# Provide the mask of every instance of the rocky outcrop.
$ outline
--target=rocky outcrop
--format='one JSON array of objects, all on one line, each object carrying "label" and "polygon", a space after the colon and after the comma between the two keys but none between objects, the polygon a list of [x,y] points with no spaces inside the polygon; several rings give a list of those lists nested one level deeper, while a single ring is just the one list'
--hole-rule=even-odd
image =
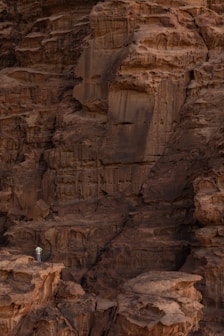
[{"label": "rocky outcrop", "polygon": [[60,279],[60,275],[63,265],[55,264],[41,264],[41,266],[31,257],[20,255],[22,256],[17,256],[6,253],[1,253],[0,270],[0,330],[2,335],[18,335],[16,331],[19,324],[25,315],[31,311],[39,307],[48,303],[54,296]]},{"label": "rocky outcrop", "polygon": [[[0,173],[0,243],[13,254],[25,254],[32,256],[37,245],[43,246],[43,262],[63,263],[62,277],[66,292],[73,281],[81,283],[88,294],[78,303],[59,293],[58,301],[65,313],[63,318],[55,303],[27,311],[17,326],[20,335],[31,334],[35,328],[41,336],[47,330],[48,334],[76,335],[75,327],[80,323],[79,334],[87,335],[93,323],[92,334],[127,333],[126,328],[143,335],[146,331],[142,326],[158,335],[199,333],[210,336],[215,329],[209,331],[207,322],[219,324],[223,321],[213,315],[214,308],[219,310],[216,316],[221,316],[222,302],[222,272],[220,267],[222,255],[222,173],[216,173],[223,164],[223,19],[224,7],[221,0],[174,0],[149,1],[145,0],[69,1],[56,0],[31,2],[26,0],[0,1],[0,137],[1,168]],[[196,310],[192,316],[184,307],[184,322],[173,320],[168,326],[157,329],[161,322],[160,312],[151,305],[145,308],[145,298],[132,298],[135,307],[142,307],[147,320],[136,327],[138,318],[126,310],[130,306],[123,286],[128,281],[150,271],[177,271],[181,269],[202,275],[203,279],[199,287],[202,292],[206,315],[199,331],[193,331],[202,317]],[[119,292],[122,306],[118,325],[112,324]],[[95,295],[102,297],[100,312],[96,309]],[[150,318],[156,314],[155,332],[148,318],[148,309]],[[167,297],[159,304],[164,315]],[[172,305],[179,312],[183,303],[177,302]],[[158,298],[167,294],[159,291]],[[97,326],[100,319],[105,325]]]},{"label": "rocky outcrop", "polygon": [[201,295],[194,287],[195,282],[202,280],[200,276],[176,272],[153,272],[144,274],[127,282],[124,286],[121,293],[114,302],[84,292],[81,286],[73,281],[60,281],[60,274],[63,268],[61,264],[38,263],[32,257],[12,255],[8,253],[2,253],[0,267],[0,295],[1,299],[0,320],[0,330],[2,334],[7,335],[25,336],[32,335],[62,335],[91,335],[95,336],[106,335],[126,335],[127,331],[131,335],[157,335],[177,334],[186,335],[192,330],[197,330],[202,308],[200,303]]},{"label": "rocky outcrop", "polygon": [[124,285],[123,292],[118,298],[119,309],[118,310],[118,317],[112,328],[111,336],[116,334],[125,335],[149,335],[155,336],[160,335],[188,335],[190,331],[197,330],[198,326],[197,322],[200,318],[202,306],[200,303],[200,295],[193,286],[193,283],[199,281],[201,277],[179,272],[149,272],[130,280]]},{"label": "rocky outcrop", "polygon": [[205,305],[205,317],[209,323],[209,335],[219,335],[222,329],[221,325],[219,327],[212,325],[214,320],[220,324],[223,324],[223,292],[222,288],[223,278],[223,238],[223,211],[224,211],[222,199],[223,189],[223,170],[212,170],[208,176],[204,177],[199,177],[194,181],[195,199],[195,217],[200,224],[200,228],[195,231],[195,242],[186,263],[182,269],[186,271],[190,269],[196,273],[202,275],[203,279],[199,287],[203,295],[203,302]]}]

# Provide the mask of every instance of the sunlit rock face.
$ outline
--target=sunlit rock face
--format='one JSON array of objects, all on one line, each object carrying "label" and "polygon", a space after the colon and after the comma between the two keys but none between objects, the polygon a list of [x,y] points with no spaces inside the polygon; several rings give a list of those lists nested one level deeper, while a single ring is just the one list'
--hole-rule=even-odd
[{"label": "sunlit rock face", "polygon": [[[110,328],[117,307],[115,303],[119,296],[124,303],[124,283],[150,271],[165,272],[184,270],[203,276],[199,286],[202,293],[206,316],[198,331],[197,326],[202,316],[199,308],[183,317],[185,322],[170,320],[169,326],[154,330],[147,325],[146,330],[157,335],[191,335],[214,336],[223,322],[222,259],[223,190],[222,183],[223,151],[223,68],[224,5],[222,0],[160,0],[109,0],[103,1],[59,0],[41,1],[0,1],[0,244],[14,256],[20,254],[34,257],[35,247],[41,244],[44,263],[62,264],[61,277],[67,292],[70,283],[80,283],[88,294],[83,300],[82,309],[80,303],[72,303],[60,292],[65,318],[51,302],[44,308],[17,313],[23,320],[8,323],[4,336],[17,324],[17,335],[31,335],[34,329],[38,335],[76,335],[75,327],[79,325],[79,335],[90,335],[90,325],[95,320],[91,335],[127,335],[127,328],[132,334],[145,335],[144,323],[132,330],[131,317],[123,311],[119,323]],[[134,315],[140,305],[137,297],[134,306]],[[96,295],[103,299],[96,302]],[[102,309],[95,311],[98,304]],[[87,296],[91,303],[88,307]],[[102,319],[104,324],[97,323]]]},{"label": "sunlit rock face", "polygon": [[2,334],[19,336],[38,335],[63,336],[84,335],[104,336],[106,330],[108,335],[137,335],[161,335],[180,333],[185,336],[192,330],[198,330],[198,323],[201,317],[202,304],[200,304],[201,296],[194,286],[196,282],[201,280],[201,276],[177,272],[151,272],[143,274],[136,278],[130,280],[123,286],[122,293],[113,301],[91,294],[87,294],[79,284],[72,281],[60,281],[60,274],[63,269],[63,264],[38,263],[31,257],[21,255],[17,256],[1,251],[0,274],[0,330]]},{"label": "sunlit rock face", "polygon": [[54,297],[60,280],[60,274],[64,266],[59,264],[39,264],[31,257],[22,255],[18,256],[12,255],[8,253],[1,253],[0,272],[0,295],[1,299],[0,308],[0,330],[2,335],[14,335],[20,322],[25,315],[36,308],[47,304]]},{"label": "sunlit rock face", "polygon": [[201,280],[200,276],[192,275],[179,272],[148,272],[130,280],[124,285],[122,293],[118,296],[118,302],[119,306],[117,319],[109,335],[125,335],[128,333],[131,335],[151,335],[155,336],[160,335],[188,335],[191,331],[198,330],[198,322],[201,318],[202,306],[200,303],[201,295],[194,287],[194,283]]}]

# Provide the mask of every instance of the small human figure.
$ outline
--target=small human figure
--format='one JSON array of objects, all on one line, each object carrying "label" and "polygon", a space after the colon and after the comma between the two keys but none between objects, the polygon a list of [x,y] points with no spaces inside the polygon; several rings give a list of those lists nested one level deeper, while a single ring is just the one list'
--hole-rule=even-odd
[{"label": "small human figure", "polygon": [[41,256],[42,248],[38,246],[37,248],[36,246],[36,252],[37,262],[41,262]]}]

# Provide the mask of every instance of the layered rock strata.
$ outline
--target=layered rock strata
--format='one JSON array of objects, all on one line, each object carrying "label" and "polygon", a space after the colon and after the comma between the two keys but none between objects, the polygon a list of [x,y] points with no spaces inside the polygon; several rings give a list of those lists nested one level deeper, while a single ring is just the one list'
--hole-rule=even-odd
[{"label": "layered rock strata", "polygon": [[190,331],[198,330],[198,326],[197,321],[200,321],[202,305],[200,303],[201,296],[197,290],[192,286],[194,282],[201,280],[200,276],[196,276],[179,272],[148,272],[130,280],[124,285],[122,294],[118,298],[119,309],[118,310],[118,317],[109,335],[128,335],[150,335],[154,336],[161,335],[188,335]]},{"label": "layered rock strata", "polygon": [[19,335],[16,331],[20,322],[29,312],[47,304],[54,297],[60,278],[60,273],[64,266],[57,264],[42,264],[40,268],[39,263],[35,262],[33,258],[24,255],[18,256],[12,255],[8,253],[1,253],[0,270],[0,331],[2,335]]},{"label": "layered rock strata", "polygon": [[[213,170],[205,177],[199,177],[194,181],[195,197],[195,217],[200,224],[200,228],[195,231],[195,241],[191,253],[182,269],[186,271],[190,269],[194,272],[202,275],[203,279],[199,287],[203,295],[203,302],[205,305],[205,319],[207,319],[211,334],[212,332],[216,335],[222,334],[223,312],[223,292],[222,288],[223,280],[223,255],[224,251],[223,246],[223,215],[224,211],[223,204],[223,179],[224,177],[223,170]],[[213,323],[214,321],[219,322],[219,327]]]},{"label": "layered rock strata", "polygon": [[74,282],[60,280],[60,273],[63,269],[63,265],[36,262],[32,257],[12,255],[8,253],[2,254],[0,265],[0,295],[1,299],[0,320],[0,330],[2,334],[7,335],[25,336],[32,335],[68,336],[79,335],[85,336],[90,335],[96,336],[107,335],[148,335],[154,336],[159,335],[188,335],[189,331],[198,329],[198,324],[202,308],[200,303],[201,295],[194,287],[195,282],[201,281],[201,277],[178,272],[153,272],[144,274],[127,282],[123,287],[122,292],[113,302],[90,294],[86,294],[80,285]]},{"label": "layered rock strata", "polygon": [[123,199],[107,199],[100,202],[87,205],[80,203],[74,208],[76,215],[67,213],[66,208],[62,213],[60,212],[51,219],[44,221],[28,221],[23,224],[23,228],[21,231],[21,225],[17,224],[8,229],[4,235],[8,244],[8,248],[15,253],[20,251],[22,246],[23,252],[34,257],[36,244],[42,246],[43,250],[43,255],[42,257],[44,262],[62,262],[66,266],[65,277],[73,280],[80,281],[82,275],[90,268],[95,265],[108,244],[116,238],[122,230],[128,216],[129,206]]},{"label": "layered rock strata", "polygon": [[[207,200],[199,197],[200,209],[196,203],[196,220],[194,216],[194,198],[193,181],[199,176],[204,176],[214,167],[218,169],[223,163],[223,18],[224,8],[221,0],[212,1],[200,0],[153,1],[111,0],[102,2],[90,1],[35,1],[20,0],[16,1],[0,1],[1,46],[0,51],[0,143],[1,165],[0,218],[1,244],[7,245],[12,254],[25,253],[33,255],[36,245],[42,244],[45,261],[63,262],[66,266],[62,273],[63,280],[81,281],[86,290],[111,300],[115,299],[127,280],[149,270],[176,271],[184,264],[187,254],[191,253],[193,262],[185,265],[188,271],[202,274],[205,288],[201,287],[206,307],[222,308],[222,294],[218,252],[221,242],[215,238],[217,249],[213,250],[209,264],[217,257],[217,270],[212,273],[211,280],[199,267],[192,266],[203,261],[194,248],[194,231],[203,223],[201,211]],[[32,312],[20,327],[21,334],[37,325],[40,318],[47,329],[51,324],[53,333],[58,333],[63,322],[54,308],[47,307],[48,319]],[[218,194],[218,205],[213,207],[205,225],[214,224],[214,218],[220,218],[221,198]],[[201,245],[207,239],[214,242],[214,231],[205,229],[196,233]],[[169,328],[171,334],[177,330],[187,335],[191,331],[179,323],[174,329]],[[73,334],[72,328],[65,322],[65,332]],[[217,288],[215,299],[211,297],[214,283]],[[209,322],[222,322],[210,314]],[[215,236],[221,236],[221,227],[215,229]],[[201,325],[201,333],[213,334]],[[59,323],[56,327],[53,321],[58,318]],[[81,306],[75,304],[75,312]]]}]

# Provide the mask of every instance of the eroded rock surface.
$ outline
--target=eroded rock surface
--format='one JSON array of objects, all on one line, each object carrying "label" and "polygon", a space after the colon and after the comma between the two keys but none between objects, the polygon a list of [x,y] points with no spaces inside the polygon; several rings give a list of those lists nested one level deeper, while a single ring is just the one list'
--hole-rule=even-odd
[{"label": "eroded rock surface", "polygon": [[[102,296],[101,304],[108,308],[94,314],[94,336],[106,333],[105,329],[97,329],[97,321],[103,319],[108,332],[116,310],[115,302],[126,281],[149,271],[176,271],[181,268],[202,275],[202,291],[206,314],[198,334],[212,336],[217,333],[222,322],[222,202],[222,172],[209,175],[211,170],[218,172],[223,163],[223,60],[224,6],[222,0],[174,0],[150,1],[146,0],[68,1],[57,0],[39,1],[18,0],[14,1],[0,1],[0,177],[0,243],[12,253],[33,256],[36,245],[42,245],[44,262],[64,263],[65,267],[61,276],[64,282],[80,282],[89,294],[90,307],[84,298],[83,304],[64,302],[64,312],[73,311],[65,320],[54,304],[29,312],[17,327],[21,335],[30,335],[35,330],[43,336],[43,330],[54,335],[76,335],[75,327],[78,322],[80,335],[88,335],[96,302],[94,295]],[[160,329],[159,333],[187,335],[193,330],[202,315],[186,315],[186,325],[180,321],[172,328],[172,321],[167,329]],[[117,333],[126,335],[130,323],[113,326]],[[84,316],[82,320],[73,320],[73,316]],[[198,176],[208,176],[199,181]]]},{"label": "eroded rock surface", "polygon": [[123,288],[123,292],[118,298],[119,309],[118,310],[118,318],[112,331],[109,335],[135,335],[151,335],[155,336],[160,335],[188,335],[190,331],[199,329],[198,322],[201,317],[202,304],[200,304],[201,294],[193,287],[194,283],[201,280],[200,276],[191,275],[179,272],[148,272],[128,281]]},{"label": "eroded rock surface", "polygon": [[12,252],[20,251],[22,246],[23,251],[32,256],[35,252],[35,248],[36,241],[43,249],[43,253],[42,257],[44,261],[60,263],[61,262],[66,266],[65,277],[78,281],[87,270],[97,263],[100,256],[107,247],[107,245],[117,237],[123,229],[124,224],[128,216],[129,207],[128,203],[121,199],[105,199],[95,203],[87,205],[81,203],[72,207],[76,214],[72,214],[69,206],[63,209],[63,212],[58,212],[54,219],[49,219],[44,222],[35,220],[24,222],[22,231],[19,224],[12,226],[5,234],[8,243],[8,247]]},{"label": "eroded rock surface", "polygon": [[198,329],[198,322],[200,318],[202,307],[200,303],[201,295],[194,287],[195,282],[202,280],[200,276],[176,272],[152,272],[143,274],[129,281],[123,286],[121,294],[113,301],[90,294],[85,293],[81,286],[73,281],[60,281],[60,274],[64,265],[37,262],[31,257],[21,255],[17,256],[6,253],[1,253],[0,272],[0,295],[1,299],[0,320],[0,330],[2,334],[7,335],[25,336],[32,335],[68,336],[79,335],[91,335],[95,336],[106,335],[149,335],[188,335],[189,331]]},{"label": "eroded rock surface", "polygon": [[0,268],[0,331],[2,335],[19,335],[16,331],[19,324],[23,318],[29,312],[49,303],[53,298],[60,280],[60,274],[64,266],[59,264],[39,264],[31,257],[22,255],[18,256],[12,255],[8,253],[1,253]]},{"label": "eroded rock surface", "polygon": [[222,200],[223,188],[223,169],[219,170],[213,170],[206,176],[199,177],[194,181],[195,197],[195,216],[200,224],[200,228],[195,231],[195,238],[196,240],[186,263],[183,268],[184,271],[191,269],[196,273],[202,275],[203,280],[200,286],[200,289],[203,295],[203,302],[206,306],[205,313],[205,318],[209,321],[208,325],[211,327],[207,331],[209,335],[221,335],[223,332],[222,326],[217,327],[214,323],[214,320],[222,324],[223,318],[223,292],[222,288],[223,278],[223,262],[222,262],[224,253],[223,238],[223,217],[224,209]]}]

